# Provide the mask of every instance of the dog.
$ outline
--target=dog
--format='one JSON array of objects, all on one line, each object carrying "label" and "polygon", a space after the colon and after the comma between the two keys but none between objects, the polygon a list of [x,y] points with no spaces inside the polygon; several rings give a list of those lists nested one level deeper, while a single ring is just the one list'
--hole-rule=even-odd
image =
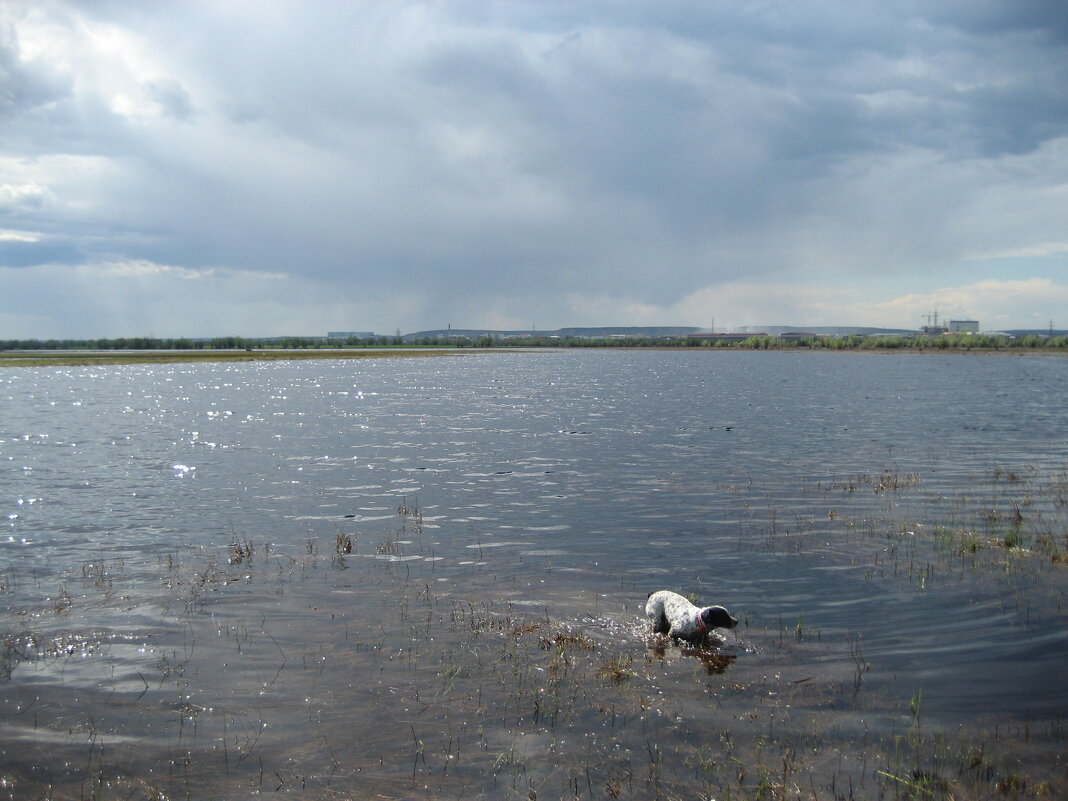
[{"label": "dog", "polygon": [[674,638],[698,645],[707,643],[712,630],[716,628],[732,629],[739,623],[738,619],[734,617],[722,606],[697,607],[682,595],[668,590],[654,591],[648,595],[645,610],[646,614],[652,621],[654,633],[665,633]]}]

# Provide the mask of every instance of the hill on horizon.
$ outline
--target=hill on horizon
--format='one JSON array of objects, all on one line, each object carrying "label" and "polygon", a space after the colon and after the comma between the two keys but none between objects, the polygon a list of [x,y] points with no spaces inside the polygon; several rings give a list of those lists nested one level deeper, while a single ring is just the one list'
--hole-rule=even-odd
[{"label": "hill on horizon", "polygon": [[[612,337],[656,338],[665,337],[684,337],[692,335],[712,333],[709,329],[692,326],[607,326],[603,327],[567,327],[550,330],[535,330],[460,329],[456,328],[427,330],[401,335],[405,341],[435,338],[464,337],[475,339],[486,335],[497,338],[542,337],[577,338],[587,338],[594,339]],[[766,326],[746,326],[735,328],[728,332],[716,332],[734,334],[743,333],[777,335],[794,332],[803,332],[818,335],[833,336],[893,334],[915,334],[916,330],[852,326],[792,326],[770,325]]]}]

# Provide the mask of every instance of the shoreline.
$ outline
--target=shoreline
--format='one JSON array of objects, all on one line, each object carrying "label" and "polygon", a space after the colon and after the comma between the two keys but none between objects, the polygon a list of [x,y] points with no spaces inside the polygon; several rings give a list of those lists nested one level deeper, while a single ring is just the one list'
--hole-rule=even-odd
[{"label": "shoreline", "polygon": [[584,350],[588,349],[611,350],[649,350],[703,352],[711,351],[724,352],[760,352],[764,353],[783,352],[843,354],[870,354],[901,355],[905,354],[922,355],[995,355],[1018,356],[1030,355],[1053,356],[1068,356],[1068,351],[1041,347],[965,348],[932,348],[926,347],[898,348],[881,347],[869,348],[860,346],[839,348],[797,346],[755,347],[725,346],[721,347],[713,346],[690,347],[686,346],[609,346],[592,348],[560,348],[560,350]]},{"label": "shoreline", "polygon": [[283,349],[163,351],[146,350],[46,351],[27,350],[17,351],[0,351],[0,368],[11,367],[84,366],[104,365],[203,362],[237,362],[330,359],[359,359],[432,357],[500,353],[520,353],[582,351],[586,350],[669,351],[698,353],[717,352],[769,352],[904,355],[963,355],[1038,356],[1061,357],[1068,356],[1068,351],[1041,347],[974,348],[874,348],[858,347],[830,348],[795,346],[763,348],[731,346],[598,346],[584,347],[527,348],[467,347],[439,347],[356,349]]},{"label": "shoreline", "polygon": [[239,362],[326,359],[349,359],[452,356],[484,351],[451,348],[447,349],[314,350],[267,350],[235,351],[209,350],[187,351],[114,351],[57,352],[17,351],[0,352],[0,367],[34,367],[203,362]]}]

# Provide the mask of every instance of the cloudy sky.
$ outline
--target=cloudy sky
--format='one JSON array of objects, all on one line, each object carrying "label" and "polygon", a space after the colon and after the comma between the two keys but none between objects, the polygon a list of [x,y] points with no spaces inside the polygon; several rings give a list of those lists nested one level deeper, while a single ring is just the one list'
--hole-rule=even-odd
[{"label": "cloudy sky", "polygon": [[842,0],[838,1],[512,0],[469,2],[215,0],[159,2],[4,0],[0,3],[0,338],[320,335],[329,330],[413,331],[439,327],[540,328],[580,325],[860,325],[917,328],[928,314],[980,320],[984,329],[1068,326],[1068,17],[1063,0]]}]

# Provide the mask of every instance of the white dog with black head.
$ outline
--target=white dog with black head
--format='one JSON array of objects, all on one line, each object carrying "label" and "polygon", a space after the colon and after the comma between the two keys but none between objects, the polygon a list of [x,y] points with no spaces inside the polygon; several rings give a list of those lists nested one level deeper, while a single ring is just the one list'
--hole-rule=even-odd
[{"label": "white dog with black head", "polygon": [[682,595],[668,590],[650,592],[645,607],[646,615],[651,619],[654,633],[665,633],[674,638],[696,645],[707,644],[714,628],[733,629],[738,623],[738,619],[734,617],[722,606],[697,607]]}]

